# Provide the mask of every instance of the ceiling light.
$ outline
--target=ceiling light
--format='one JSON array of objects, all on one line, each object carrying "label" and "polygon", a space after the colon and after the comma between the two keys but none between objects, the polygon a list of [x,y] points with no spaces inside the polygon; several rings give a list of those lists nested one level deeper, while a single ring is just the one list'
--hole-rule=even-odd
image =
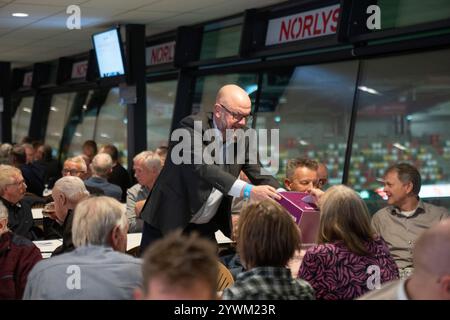
[{"label": "ceiling light", "polygon": [[27,17],[30,15],[26,13],[12,13],[12,16],[17,17]]},{"label": "ceiling light", "polygon": [[365,92],[376,95],[381,95],[377,90],[364,86],[359,86],[358,89]]}]

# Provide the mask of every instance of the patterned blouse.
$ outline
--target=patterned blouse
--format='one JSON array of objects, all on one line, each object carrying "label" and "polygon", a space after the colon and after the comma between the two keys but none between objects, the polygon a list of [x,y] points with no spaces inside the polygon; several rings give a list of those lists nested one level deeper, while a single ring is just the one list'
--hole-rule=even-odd
[{"label": "patterned blouse", "polygon": [[315,291],[317,299],[333,300],[346,299],[354,299],[373,289],[382,283],[396,279],[398,279],[399,275],[397,267],[389,252],[388,246],[380,236],[374,240],[367,243],[367,248],[371,255],[369,256],[361,256],[352,252],[340,241],[315,246],[307,250],[299,270],[298,277],[307,281],[311,284]]},{"label": "patterned blouse", "polygon": [[311,286],[304,280],[293,278],[289,269],[277,267],[257,267],[250,270],[239,274],[233,286],[224,290],[223,297],[224,300],[310,300],[314,299],[314,292]]}]

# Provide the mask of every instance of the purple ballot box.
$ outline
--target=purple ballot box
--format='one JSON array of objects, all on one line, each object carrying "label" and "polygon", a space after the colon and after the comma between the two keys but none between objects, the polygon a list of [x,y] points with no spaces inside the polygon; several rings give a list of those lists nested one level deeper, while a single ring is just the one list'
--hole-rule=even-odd
[{"label": "purple ballot box", "polygon": [[305,246],[313,244],[317,242],[318,228],[319,230],[320,215],[319,208],[313,203],[313,199],[308,193],[294,192],[280,192],[281,199],[277,201],[293,216],[293,217],[298,226],[300,227],[302,239],[302,245]]}]

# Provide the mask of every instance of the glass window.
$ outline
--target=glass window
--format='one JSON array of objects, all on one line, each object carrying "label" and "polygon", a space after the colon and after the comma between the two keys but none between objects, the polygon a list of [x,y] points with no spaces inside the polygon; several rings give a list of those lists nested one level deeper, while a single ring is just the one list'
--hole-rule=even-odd
[{"label": "glass window", "polygon": [[285,177],[287,160],[297,157],[306,157],[322,162],[327,165],[329,172],[329,180],[331,184],[341,183],[342,179],[346,147],[348,137],[352,104],[356,81],[358,61],[350,61],[317,65],[287,68],[263,74],[260,103],[256,115],[256,129],[279,129],[279,168],[275,175],[282,182]]},{"label": "glass window", "polygon": [[66,159],[68,157],[72,157],[81,154],[83,141],[94,139],[94,133],[98,109],[105,99],[107,93],[103,90],[97,90],[93,91],[77,92],[75,100],[69,118],[65,127],[62,141],[62,159]]},{"label": "glass window", "polygon": [[420,0],[378,0],[377,4],[381,10],[381,31],[384,29],[396,28],[447,19],[450,15],[450,2],[447,0],[430,0],[426,1]]},{"label": "glass window", "polygon": [[69,115],[70,110],[74,102],[76,94],[74,93],[64,93],[62,94],[56,94],[52,96],[46,131],[45,139],[45,143],[51,146],[55,151],[59,150],[61,140],[64,128],[67,122]]},{"label": "glass window", "polygon": [[358,110],[349,176],[349,182],[370,203],[372,213],[386,204],[378,194],[383,186],[377,179],[382,178],[387,167],[397,162],[407,162],[416,166],[421,173],[422,183],[421,198],[430,198],[433,202],[450,207],[450,132],[448,128],[450,121],[450,59],[449,61],[450,50],[439,51],[368,60],[363,62],[361,81],[358,87]]},{"label": "glass window", "polygon": [[30,124],[34,100],[34,96],[28,97],[22,97],[20,101],[13,118],[12,119],[12,141],[18,143],[26,136],[28,136],[28,132]]},{"label": "glass window", "polygon": [[196,83],[195,90],[192,113],[194,114],[200,111],[212,112],[215,102],[217,91],[223,86],[227,84],[235,84],[243,88],[250,96],[254,104],[254,94],[257,90],[257,74],[252,74],[242,73],[240,74],[213,75],[198,78]]},{"label": "glass window", "polygon": [[147,91],[147,148],[152,151],[161,145],[168,145],[170,130],[176,94],[177,82],[176,80],[147,83],[146,93]]},{"label": "glass window", "polygon": [[203,35],[200,58],[200,60],[212,59],[233,56],[237,55],[239,51],[240,42],[242,27],[241,23],[240,25],[237,25],[211,31],[205,31]]},{"label": "glass window", "polygon": [[96,141],[99,147],[105,144],[114,144],[119,150],[121,157],[120,161],[123,166],[127,168],[127,106],[120,104],[119,91],[118,86],[110,89],[105,101],[100,109],[97,121],[97,126],[94,140]]}]

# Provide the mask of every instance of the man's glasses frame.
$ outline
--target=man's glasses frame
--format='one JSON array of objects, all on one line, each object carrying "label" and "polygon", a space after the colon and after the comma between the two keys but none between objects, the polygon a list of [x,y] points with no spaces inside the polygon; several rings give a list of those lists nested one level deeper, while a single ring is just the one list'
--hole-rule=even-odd
[{"label": "man's glasses frame", "polygon": [[247,115],[243,115],[235,113],[229,110],[227,107],[220,103],[218,103],[221,107],[225,109],[229,114],[233,116],[233,118],[237,121],[235,122],[239,122],[243,119],[245,119],[246,123],[252,120],[253,116],[253,115],[252,111],[251,113]]}]

